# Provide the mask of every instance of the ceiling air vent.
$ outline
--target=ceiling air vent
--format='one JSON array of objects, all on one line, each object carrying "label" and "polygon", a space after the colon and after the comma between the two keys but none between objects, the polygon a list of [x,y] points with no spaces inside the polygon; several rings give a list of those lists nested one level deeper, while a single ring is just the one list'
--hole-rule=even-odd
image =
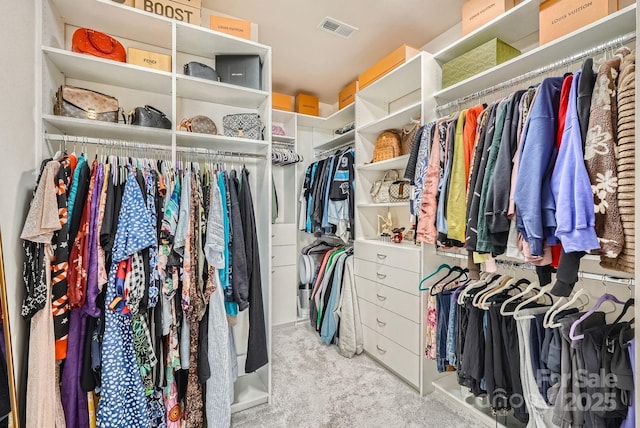
[{"label": "ceiling air vent", "polygon": [[318,27],[323,30],[330,33],[337,35],[344,38],[348,38],[358,29],[345,23],[330,17],[325,17],[321,22]]}]

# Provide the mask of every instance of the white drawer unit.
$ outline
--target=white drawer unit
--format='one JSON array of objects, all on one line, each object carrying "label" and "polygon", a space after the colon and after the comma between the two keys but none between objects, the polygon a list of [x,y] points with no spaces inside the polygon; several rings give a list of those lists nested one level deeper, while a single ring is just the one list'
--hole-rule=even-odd
[{"label": "white drawer unit", "polygon": [[377,306],[361,298],[359,300],[361,319],[363,324],[415,354],[419,356],[420,340],[419,342],[420,325],[397,314]]},{"label": "white drawer unit", "polygon": [[421,267],[420,252],[413,248],[409,248],[399,245],[395,247],[390,245],[378,245],[374,243],[355,241],[354,254],[356,258],[373,262],[387,266],[391,266],[400,269],[419,273]]},{"label": "white drawer unit", "polygon": [[357,275],[370,280],[414,295],[419,296],[418,284],[420,280],[419,273],[400,269],[385,265],[380,265],[373,262],[355,258],[355,271]]},{"label": "white drawer unit", "polygon": [[297,235],[296,225],[292,223],[283,224],[279,224],[275,223],[277,224],[272,224],[272,246],[291,245],[296,245]]},{"label": "white drawer unit", "polygon": [[272,267],[288,266],[297,265],[298,260],[297,249],[296,245],[286,245],[284,246],[276,246],[272,247],[272,251],[271,255],[272,259]]},{"label": "white drawer unit", "polygon": [[297,322],[297,276],[296,265],[291,266],[272,267],[271,283],[272,301],[272,321],[273,325],[278,325]]},{"label": "white drawer unit", "polygon": [[420,356],[416,355],[370,328],[363,324],[363,330],[364,348],[367,353],[385,365],[403,378],[408,382],[419,389],[420,369]]},{"label": "white drawer unit", "polygon": [[422,318],[420,307],[420,297],[415,295],[400,291],[394,288],[377,283],[365,278],[356,276],[356,285],[358,297],[378,306],[402,316],[409,320],[419,324]]}]

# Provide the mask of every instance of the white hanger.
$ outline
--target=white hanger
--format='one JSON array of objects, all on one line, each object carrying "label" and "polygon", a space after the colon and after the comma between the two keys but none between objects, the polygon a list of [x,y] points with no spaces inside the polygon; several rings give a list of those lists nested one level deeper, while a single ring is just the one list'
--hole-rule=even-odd
[{"label": "white hanger", "polygon": [[464,304],[464,301],[467,296],[469,291],[486,285],[492,274],[487,272],[483,272],[480,279],[467,285],[458,296],[457,302],[460,305]]},{"label": "white hanger", "polygon": [[[590,300],[590,296],[584,288],[581,288],[573,294],[573,296],[565,303],[556,308],[550,309],[545,315],[545,319],[542,325],[546,328],[556,328],[561,326],[561,323],[555,322],[553,321],[556,316],[561,312],[572,307],[573,304],[580,298],[580,306],[577,307],[582,310],[588,304]],[[586,297],[586,301],[582,300],[581,297]]]},{"label": "white hanger", "polygon": [[525,296],[534,289],[540,285],[536,281],[528,285],[526,289],[519,293],[511,297],[504,302],[501,306],[500,313],[504,316],[509,316],[514,314],[514,311],[505,311],[508,304],[517,300]]},{"label": "white hanger", "polygon": [[488,299],[495,295],[500,294],[503,290],[507,289],[511,286],[517,282],[517,278],[510,277],[505,275],[506,281],[502,281],[502,285],[498,287],[493,288],[488,292],[482,293],[482,297],[480,299],[478,303],[478,307],[484,310],[489,310]]},{"label": "white hanger", "polygon": [[517,305],[514,311],[513,315],[514,319],[518,320],[527,319],[532,319],[535,317],[532,315],[523,315],[521,312],[522,308],[523,310],[527,304],[534,302],[549,292],[553,287],[553,283],[551,283],[546,285],[539,288],[539,292],[533,296]]}]

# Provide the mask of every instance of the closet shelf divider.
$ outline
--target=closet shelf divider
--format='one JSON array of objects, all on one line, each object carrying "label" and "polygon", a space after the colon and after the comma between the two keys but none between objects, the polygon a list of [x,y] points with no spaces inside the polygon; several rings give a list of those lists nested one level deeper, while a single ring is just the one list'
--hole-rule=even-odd
[{"label": "closet shelf divider", "polygon": [[395,128],[399,129],[410,124],[412,119],[420,116],[422,106],[422,102],[419,101],[403,108],[377,120],[357,127],[357,132],[362,135],[363,134],[376,136],[385,130]]}]

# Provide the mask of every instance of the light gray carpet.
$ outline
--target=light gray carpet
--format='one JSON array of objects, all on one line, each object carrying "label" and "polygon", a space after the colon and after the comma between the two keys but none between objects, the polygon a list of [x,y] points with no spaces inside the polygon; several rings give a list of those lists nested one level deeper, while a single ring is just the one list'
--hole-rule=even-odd
[{"label": "light gray carpet", "polygon": [[306,325],[277,327],[273,332],[272,371],[272,405],[265,404],[233,415],[231,424],[235,428],[325,427],[329,428],[352,427],[437,427],[441,428],[458,427],[476,427],[481,425],[464,414],[462,410],[434,394],[422,397],[413,389],[363,354],[352,359],[347,359],[339,355],[335,346],[327,346],[321,343],[318,336]]}]

